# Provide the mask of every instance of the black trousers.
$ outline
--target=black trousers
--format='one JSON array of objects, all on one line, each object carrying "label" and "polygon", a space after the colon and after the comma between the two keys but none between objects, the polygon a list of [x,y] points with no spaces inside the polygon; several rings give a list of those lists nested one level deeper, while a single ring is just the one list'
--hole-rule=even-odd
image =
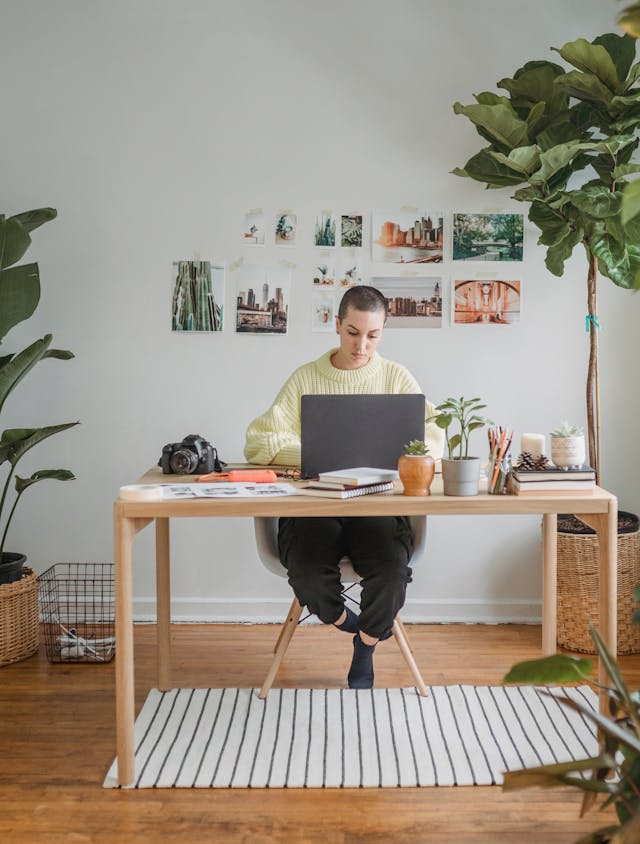
[{"label": "black trousers", "polygon": [[348,555],[354,568],[362,579],[360,630],[378,639],[392,628],[396,614],[404,604],[407,584],[412,580],[409,563],[413,549],[413,533],[407,517],[290,518],[279,519],[278,541],[280,558],[288,573],[288,578],[298,600],[325,623],[334,623],[344,611],[339,570],[339,560]]}]

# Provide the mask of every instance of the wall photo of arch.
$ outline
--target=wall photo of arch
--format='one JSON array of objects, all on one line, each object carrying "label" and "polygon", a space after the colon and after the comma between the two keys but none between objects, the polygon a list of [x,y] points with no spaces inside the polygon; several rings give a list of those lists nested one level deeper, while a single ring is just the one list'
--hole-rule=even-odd
[{"label": "wall photo of arch", "polygon": [[469,325],[506,325],[520,322],[521,300],[521,280],[483,279],[481,280],[455,280],[452,286],[453,293],[452,316],[452,324]]}]

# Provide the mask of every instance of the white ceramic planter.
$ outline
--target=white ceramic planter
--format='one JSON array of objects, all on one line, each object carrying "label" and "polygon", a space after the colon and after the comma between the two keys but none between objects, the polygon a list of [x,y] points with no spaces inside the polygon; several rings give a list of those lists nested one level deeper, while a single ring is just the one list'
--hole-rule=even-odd
[{"label": "white ceramic planter", "polygon": [[458,459],[442,459],[443,490],[445,495],[466,496],[477,495],[479,490],[480,459],[475,457]]},{"label": "white ceramic planter", "polygon": [[584,465],[586,461],[586,456],[585,439],[584,435],[570,437],[551,437],[551,459],[554,465],[561,468],[575,467]]}]

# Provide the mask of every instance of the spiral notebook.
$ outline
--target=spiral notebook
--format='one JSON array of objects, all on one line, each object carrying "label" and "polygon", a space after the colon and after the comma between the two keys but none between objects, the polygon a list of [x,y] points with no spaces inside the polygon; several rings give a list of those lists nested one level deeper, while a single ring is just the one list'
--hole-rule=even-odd
[{"label": "spiral notebook", "polygon": [[297,491],[302,494],[314,496],[343,499],[348,499],[370,494],[394,491],[394,481],[389,482],[377,483],[346,489],[328,489],[314,486],[312,483],[305,487],[299,487]]}]

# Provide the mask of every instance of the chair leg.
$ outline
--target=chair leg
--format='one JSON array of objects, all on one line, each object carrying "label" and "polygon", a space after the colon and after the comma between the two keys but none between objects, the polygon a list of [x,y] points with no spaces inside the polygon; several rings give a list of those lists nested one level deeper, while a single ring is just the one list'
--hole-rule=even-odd
[{"label": "chair leg", "polygon": [[413,656],[402,624],[396,617],[392,630],[399,648],[410,670],[415,682],[421,696],[427,696],[427,690],[422,676]]},{"label": "chair leg", "polygon": [[414,653],[411,643],[407,635],[406,630],[401,620],[397,616],[395,621],[398,625],[412,654]]},{"label": "chair leg", "polygon": [[271,688],[281,663],[298,623],[303,607],[295,597],[288,615],[282,627],[277,643],[273,659],[266,676],[258,696],[259,698],[264,699]]}]

